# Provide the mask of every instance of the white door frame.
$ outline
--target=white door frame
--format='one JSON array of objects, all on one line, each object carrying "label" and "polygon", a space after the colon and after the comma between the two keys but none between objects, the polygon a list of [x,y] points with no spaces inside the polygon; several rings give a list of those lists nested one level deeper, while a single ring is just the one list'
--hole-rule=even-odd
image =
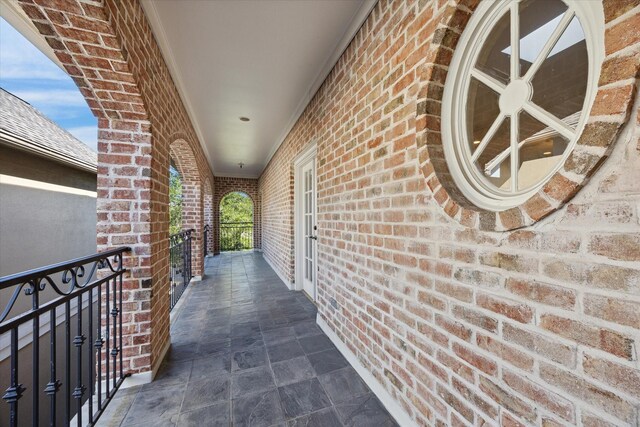
[{"label": "white door frame", "polygon": [[[303,212],[303,179],[301,171],[303,165],[313,159],[315,160],[317,152],[317,144],[313,140],[294,160],[294,243],[295,265],[295,277],[294,290],[303,290],[303,270],[304,248],[302,240],[304,239],[303,224],[300,220]],[[314,178],[316,179],[314,195],[314,206],[316,209],[316,222],[317,220],[317,173],[314,172]],[[315,294],[317,294],[317,270],[313,273]],[[317,265],[317,248],[315,254],[315,260]],[[311,296],[315,301],[316,295]],[[314,171],[318,169],[314,165]]]}]

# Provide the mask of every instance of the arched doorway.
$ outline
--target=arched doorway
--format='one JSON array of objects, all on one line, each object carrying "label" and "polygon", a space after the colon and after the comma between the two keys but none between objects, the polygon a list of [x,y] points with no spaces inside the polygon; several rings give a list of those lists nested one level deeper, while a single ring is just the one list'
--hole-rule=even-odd
[{"label": "arched doorway", "polygon": [[231,251],[248,250],[254,248],[254,203],[250,196],[243,192],[235,191],[227,194],[220,200],[219,213],[220,247],[220,251]]}]

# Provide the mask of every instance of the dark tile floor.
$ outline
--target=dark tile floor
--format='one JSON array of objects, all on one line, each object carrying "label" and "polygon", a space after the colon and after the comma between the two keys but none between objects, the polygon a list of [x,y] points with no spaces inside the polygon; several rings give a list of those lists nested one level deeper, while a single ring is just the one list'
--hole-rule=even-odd
[{"label": "dark tile floor", "polygon": [[258,252],[226,253],[207,260],[205,281],[194,284],[171,330],[172,346],[153,383],[119,391],[98,424],[105,426],[263,426],[358,426],[375,427],[396,426],[395,422],[355,371],[315,323],[316,308],[301,292],[290,292]]}]

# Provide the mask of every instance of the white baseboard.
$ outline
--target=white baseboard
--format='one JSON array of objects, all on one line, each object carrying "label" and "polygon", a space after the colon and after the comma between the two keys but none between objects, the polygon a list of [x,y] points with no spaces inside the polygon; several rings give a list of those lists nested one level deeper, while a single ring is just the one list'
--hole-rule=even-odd
[{"label": "white baseboard", "polygon": [[120,388],[123,389],[145,384],[152,382],[154,376],[152,371],[147,371],[145,372],[133,374],[125,379],[122,384]]},{"label": "white baseboard", "polygon": [[362,364],[352,351],[344,344],[324,320],[323,320],[318,313],[316,321],[318,325],[357,372],[384,406],[391,415],[401,427],[417,425],[401,406]]},{"label": "white baseboard", "polygon": [[287,280],[271,262],[268,258],[263,255],[263,258],[267,263],[283,282],[287,287],[290,290],[296,290],[294,284]]}]

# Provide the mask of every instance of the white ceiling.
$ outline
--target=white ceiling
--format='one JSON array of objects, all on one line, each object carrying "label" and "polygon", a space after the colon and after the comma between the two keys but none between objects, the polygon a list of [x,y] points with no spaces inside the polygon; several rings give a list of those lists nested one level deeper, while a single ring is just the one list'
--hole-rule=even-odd
[{"label": "white ceiling", "polygon": [[[214,171],[217,176],[259,177],[268,162],[377,0],[249,0],[239,1],[165,0],[143,0],[143,6]],[[250,122],[239,121],[240,116],[250,117]],[[246,164],[241,170],[238,162]]]}]

